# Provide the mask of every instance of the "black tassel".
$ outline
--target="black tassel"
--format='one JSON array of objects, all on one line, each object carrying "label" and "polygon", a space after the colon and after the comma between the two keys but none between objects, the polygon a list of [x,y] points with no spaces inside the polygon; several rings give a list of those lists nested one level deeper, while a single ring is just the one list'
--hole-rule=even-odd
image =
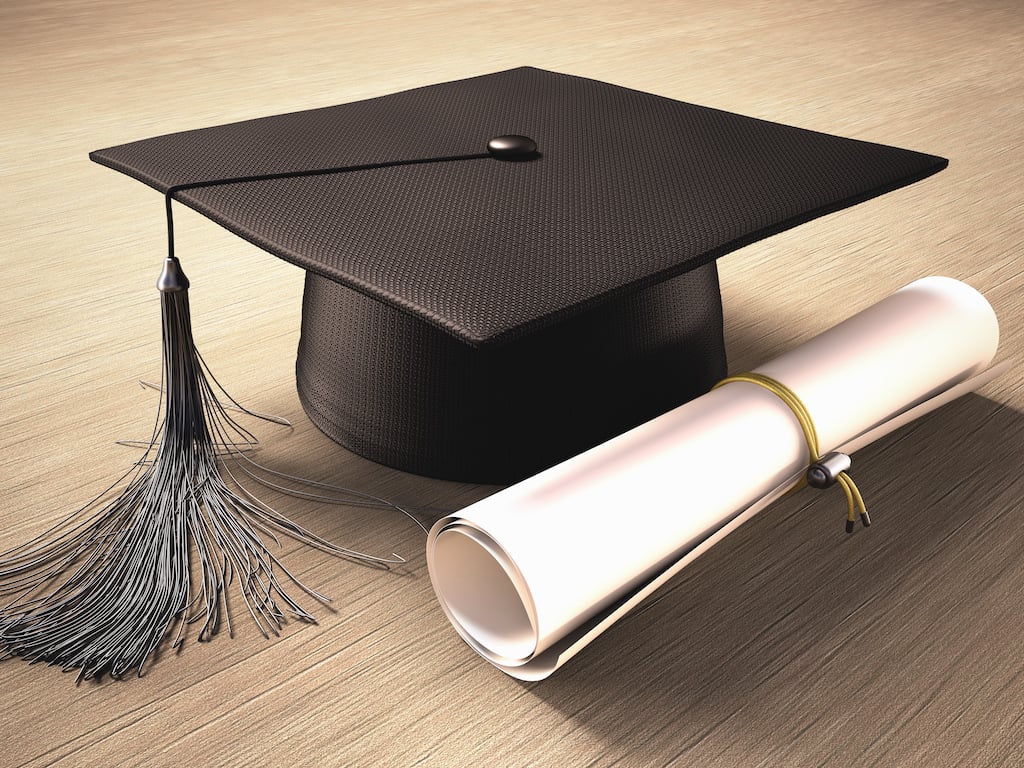
[{"label": "black tassel", "polygon": [[[245,455],[258,441],[231,417],[218,392],[236,409],[266,419],[237,405],[211,375],[193,342],[188,296],[188,281],[175,257],[167,257],[158,282],[163,320],[162,413],[144,457],[106,492],[40,537],[0,557],[0,595],[13,596],[13,601],[0,609],[0,646],[7,656],[79,670],[78,680],[141,672],[165,638],[173,637],[172,647],[179,647],[190,623],[199,622],[198,640],[207,640],[230,621],[226,607],[226,588],[237,579],[245,605],[264,635],[276,634],[288,615],[314,624],[316,619],[287,594],[278,573],[319,602],[327,599],[299,582],[267,548],[260,534],[281,531],[309,545],[380,568],[403,560],[399,557],[381,558],[335,546],[300,527],[244,490],[231,474],[230,463],[251,462]],[[110,494],[126,479],[127,483],[113,499]],[[363,503],[383,501],[362,495]],[[243,465],[244,473],[262,482]]]}]

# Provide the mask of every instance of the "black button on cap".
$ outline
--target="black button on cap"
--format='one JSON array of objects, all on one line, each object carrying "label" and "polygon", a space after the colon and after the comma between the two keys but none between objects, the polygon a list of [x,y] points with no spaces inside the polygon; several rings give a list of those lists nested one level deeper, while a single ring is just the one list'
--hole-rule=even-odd
[{"label": "black button on cap", "polygon": [[514,160],[529,159],[537,155],[537,143],[529,137],[518,135],[503,135],[491,138],[487,145],[488,152],[497,159]]}]

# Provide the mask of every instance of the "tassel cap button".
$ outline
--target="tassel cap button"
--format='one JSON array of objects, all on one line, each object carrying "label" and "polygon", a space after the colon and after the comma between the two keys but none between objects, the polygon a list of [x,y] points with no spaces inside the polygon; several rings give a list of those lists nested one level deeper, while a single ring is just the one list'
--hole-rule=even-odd
[{"label": "tassel cap button", "polygon": [[487,149],[494,158],[506,160],[524,160],[531,159],[537,155],[537,143],[531,138],[520,135],[501,135],[488,140]]}]

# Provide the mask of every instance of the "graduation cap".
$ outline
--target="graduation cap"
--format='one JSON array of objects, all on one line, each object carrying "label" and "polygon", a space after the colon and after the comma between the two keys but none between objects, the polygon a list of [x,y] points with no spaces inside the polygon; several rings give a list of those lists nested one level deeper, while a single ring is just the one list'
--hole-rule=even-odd
[{"label": "graduation cap", "polygon": [[92,160],[124,172],[207,216],[248,241],[307,270],[297,365],[297,389],[308,416],[330,437],[370,459],[411,472],[461,480],[507,482],[560,461],[706,391],[726,373],[716,259],[748,243],[927,176],[946,166],[942,158],[759,120],[587,79],[526,67],[346,104],[162,136],[91,153]]}]

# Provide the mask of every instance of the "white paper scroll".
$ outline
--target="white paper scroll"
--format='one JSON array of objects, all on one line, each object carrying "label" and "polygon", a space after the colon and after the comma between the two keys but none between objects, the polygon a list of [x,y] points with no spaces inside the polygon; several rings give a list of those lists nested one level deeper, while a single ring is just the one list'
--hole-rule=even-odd
[{"label": "white paper scroll", "polygon": [[[809,454],[796,418],[779,398],[755,384],[730,383],[586,452],[438,521],[427,541],[428,566],[434,589],[449,619],[471,647],[506,673],[523,680],[543,679],[685,565],[784,492],[805,472]],[[822,453],[838,449],[853,450],[882,435],[898,415],[916,416],[981,382],[965,383],[992,360],[998,344],[998,324],[992,308],[976,290],[951,278],[929,277],[916,282],[756,370],[785,384],[800,397],[815,421]]]}]

